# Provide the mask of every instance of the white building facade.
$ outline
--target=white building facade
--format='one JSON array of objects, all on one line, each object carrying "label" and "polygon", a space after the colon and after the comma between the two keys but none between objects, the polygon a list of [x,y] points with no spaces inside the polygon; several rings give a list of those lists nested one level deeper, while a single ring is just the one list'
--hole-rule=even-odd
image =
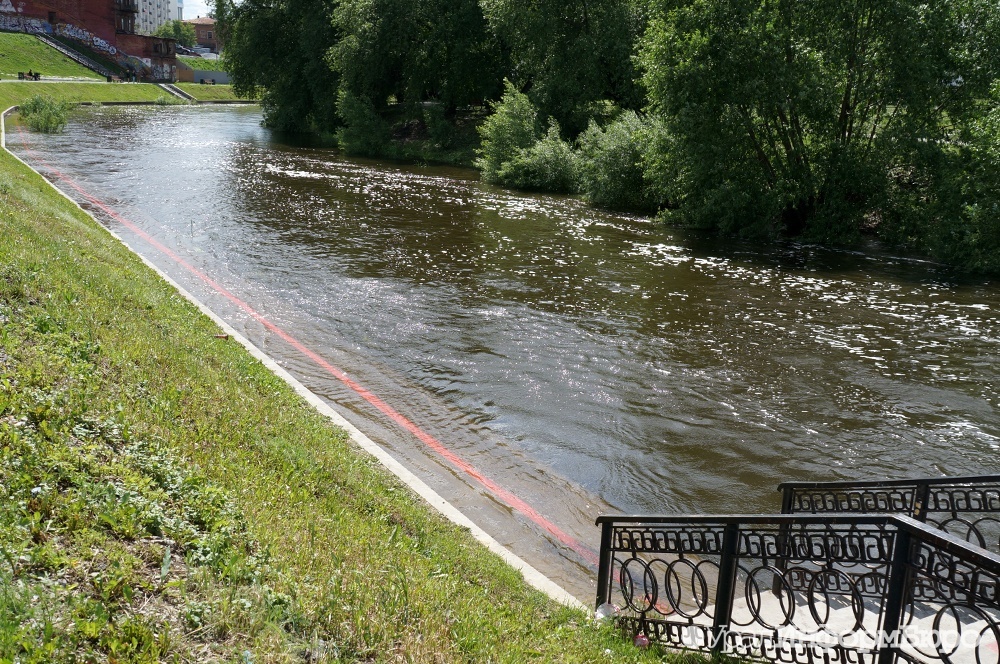
[{"label": "white building facade", "polygon": [[142,34],[152,34],[162,25],[177,18],[177,12],[179,8],[178,0],[138,0],[139,12],[136,18],[136,31]]}]

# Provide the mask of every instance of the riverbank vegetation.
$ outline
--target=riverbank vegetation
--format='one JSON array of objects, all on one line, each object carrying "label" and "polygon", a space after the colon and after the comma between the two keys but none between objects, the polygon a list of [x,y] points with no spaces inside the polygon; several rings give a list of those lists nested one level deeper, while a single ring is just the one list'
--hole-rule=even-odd
[{"label": "riverbank vegetation", "polygon": [[19,113],[21,120],[33,131],[48,133],[57,133],[63,131],[68,119],[68,114],[73,104],[65,101],[57,101],[50,97],[35,94],[20,104]]},{"label": "riverbank vegetation", "polygon": [[0,85],[0,111],[22,103],[33,96],[40,95],[56,102],[78,103],[82,102],[99,103],[114,102],[119,103],[154,102],[164,94],[164,89],[152,84],[110,84],[102,82],[61,82],[55,83],[38,82],[34,83]]},{"label": "riverbank vegetation", "polygon": [[[421,151],[462,159],[476,150],[484,180],[508,186],[580,193],[599,205],[659,214],[668,222],[726,235],[772,240],[790,236],[817,243],[848,245],[868,236],[975,271],[1000,272],[1000,180],[997,175],[1000,54],[1000,8],[986,0],[931,4],[910,0],[801,3],[752,0],[414,0],[298,0],[278,6],[259,0],[217,0],[217,15],[226,37],[228,66],[238,92],[261,96],[268,125],[337,135],[347,152],[377,156],[420,158]],[[468,130],[470,123],[482,127],[479,146]]]},{"label": "riverbank vegetation", "polygon": [[[638,650],[606,628],[595,628],[583,612],[558,606],[527,586],[514,570],[425,505],[248,353],[73,204],[5,152],[0,156],[0,430],[0,661],[30,663],[98,661],[137,662],[517,662],[662,661],[662,653]],[[142,87],[103,85],[99,89],[141,91]]]}]

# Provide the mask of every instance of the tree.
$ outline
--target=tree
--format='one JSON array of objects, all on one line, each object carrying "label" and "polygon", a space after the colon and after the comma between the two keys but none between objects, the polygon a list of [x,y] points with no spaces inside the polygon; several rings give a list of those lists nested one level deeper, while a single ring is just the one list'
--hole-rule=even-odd
[{"label": "tree", "polygon": [[366,100],[377,110],[384,110],[390,98],[412,105],[431,100],[442,104],[449,110],[498,98],[502,90],[504,58],[488,28],[477,0],[343,0],[335,13],[335,20],[344,37],[330,49],[331,62],[341,76],[342,88],[357,98]]},{"label": "tree", "polygon": [[896,214],[894,190],[944,185],[946,178],[929,176],[932,165],[946,162],[961,146],[960,136],[978,116],[1000,69],[1000,22],[992,0],[961,0],[933,3],[916,0],[655,0],[652,22],[642,41],[640,59],[652,111],[662,115],[672,138],[669,170],[661,184],[678,207],[675,216],[689,224],[747,235],[802,234],[817,240],[850,240],[869,227],[886,231]]},{"label": "tree", "polygon": [[175,39],[179,45],[187,47],[195,46],[196,42],[196,33],[194,27],[191,25],[179,20],[171,20],[163,24],[155,31],[154,36]]},{"label": "tree", "polygon": [[238,5],[229,0],[216,0],[217,27],[226,44],[224,61],[236,93],[247,98],[260,98],[266,126],[287,131],[332,131],[338,124],[336,105],[339,77],[327,63],[327,52],[339,37],[331,19],[337,4],[335,0],[242,0]]},{"label": "tree", "polygon": [[508,75],[518,88],[525,90],[542,115],[554,117],[567,133],[574,135],[584,129],[594,112],[591,104],[607,98],[626,108],[638,108],[642,103],[641,93],[635,82],[636,74],[632,61],[634,49],[645,22],[640,3],[635,0],[481,0],[485,17],[511,53],[512,71]]}]

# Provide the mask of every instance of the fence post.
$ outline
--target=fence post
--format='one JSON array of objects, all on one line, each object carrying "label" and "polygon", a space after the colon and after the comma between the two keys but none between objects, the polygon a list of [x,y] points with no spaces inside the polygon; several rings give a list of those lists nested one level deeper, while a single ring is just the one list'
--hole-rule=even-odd
[{"label": "fence post", "polygon": [[[788,556],[783,556],[781,551],[786,550],[790,532],[790,525],[783,523],[779,527],[776,539],[776,555],[774,568],[780,573],[780,576],[776,574],[772,584],[772,593],[776,596],[780,596],[782,585],[781,579],[787,567]],[[787,485],[782,485],[782,499],[781,514],[788,515],[793,513],[793,497],[794,487]]]},{"label": "fence post", "polygon": [[737,573],[740,531],[738,522],[725,525],[719,568],[719,577],[716,598],[716,610],[712,629],[713,639],[711,649],[713,656],[721,653],[725,645],[725,639],[730,625]]},{"label": "fence post", "polygon": [[613,523],[605,520],[602,524],[601,546],[600,544],[596,603],[595,609],[605,603],[610,601],[611,595],[612,540],[613,530]]},{"label": "fence post", "polygon": [[926,483],[919,483],[915,488],[914,493],[913,518],[921,522],[926,522],[929,498],[931,489],[930,484]]},{"label": "fence post", "polygon": [[899,630],[909,589],[908,583],[912,538],[910,532],[898,528],[892,555],[886,586],[886,599],[882,624],[882,633],[878,635],[876,646],[879,650],[877,664],[894,664],[897,655]]}]

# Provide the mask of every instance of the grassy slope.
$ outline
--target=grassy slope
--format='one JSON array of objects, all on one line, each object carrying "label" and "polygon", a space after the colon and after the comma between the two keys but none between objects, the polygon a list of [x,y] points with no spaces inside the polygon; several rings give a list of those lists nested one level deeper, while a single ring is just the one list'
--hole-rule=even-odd
[{"label": "grassy slope", "polygon": [[86,68],[30,35],[22,34],[0,33],[0,79],[17,79],[18,72],[36,71],[41,72],[43,76],[66,77],[103,80],[100,75]]},{"label": "grassy slope", "polygon": [[203,71],[225,71],[221,59],[209,59],[192,56],[178,56],[178,60],[183,62],[193,69]]},{"label": "grassy slope", "polygon": [[0,661],[43,662],[82,661],[410,661],[591,661],[608,659],[658,661],[656,653],[638,651],[611,633],[590,627],[581,613],[554,606],[460,529],[442,520],[368,458],[354,451],[344,436],[236,344],[216,337],[217,328],[74,206],[4,152],[0,156],[0,406],[0,648]]},{"label": "grassy slope", "polygon": [[233,93],[232,85],[203,85],[199,83],[177,83],[176,86],[194,97],[200,101],[238,100],[239,98]]},{"label": "grassy slope", "polygon": [[111,72],[115,74],[121,75],[125,73],[124,68],[114,59],[106,53],[96,50],[87,44],[78,40],[53,34],[52,38],[87,58]]},{"label": "grassy slope", "polygon": [[171,97],[163,89],[151,84],[66,83],[40,83],[8,84],[0,85],[0,111],[8,108],[35,94],[50,96],[58,101],[125,102],[151,102],[163,97]]}]

